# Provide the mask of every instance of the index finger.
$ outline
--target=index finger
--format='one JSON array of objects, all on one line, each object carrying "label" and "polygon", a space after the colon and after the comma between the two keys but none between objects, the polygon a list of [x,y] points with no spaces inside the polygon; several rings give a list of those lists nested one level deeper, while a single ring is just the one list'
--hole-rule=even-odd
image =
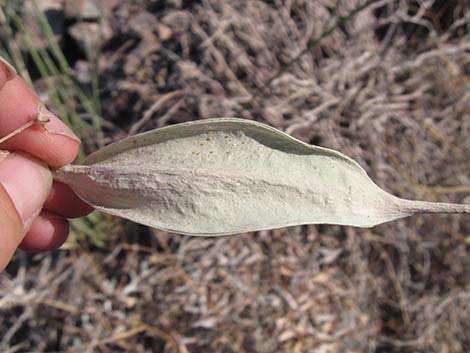
[{"label": "index finger", "polygon": [[13,79],[17,74],[17,73],[14,67],[1,57],[0,58],[0,89],[2,89],[7,81]]},{"label": "index finger", "polygon": [[[19,150],[24,151],[44,161],[51,166],[58,167],[69,163],[73,161],[77,154],[80,141],[66,125],[61,120],[51,113],[47,111],[45,113],[50,115],[51,121],[44,126],[32,126],[9,140],[0,145],[0,149],[15,150]],[[36,118],[41,103],[36,95],[30,87],[19,77],[15,77],[5,83],[3,87],[0,91],[0,136],[4,136],[28,122]],[[0,69],[4,63],[0,61]]]}]

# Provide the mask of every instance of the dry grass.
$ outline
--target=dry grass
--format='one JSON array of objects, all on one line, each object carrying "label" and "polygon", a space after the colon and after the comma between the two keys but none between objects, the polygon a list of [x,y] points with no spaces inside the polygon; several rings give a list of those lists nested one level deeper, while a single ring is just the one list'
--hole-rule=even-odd
[{"label": "dry grass", "polygon": [[[465,216],[419,216],[366,230],[334,226],[306,226],[213,239],[193,238],[150,230],[130,224],[117,225],[103,249],[74,249],[36,255],[18,254],[8,272],[0,277],[0,351],[5,352],[272,352],[307,353],[374,352],[464,352],[470,350],[470,219]],[[183,121],[223,116],[234,116],[266,122],[308,142],[336,149],[356,159],[379,185],[396,195],[408,198],[470,203],[470,138],[470,11],[465,1],[377,1],[331,33],[264,89],[264,84],[327,28],[337,16],[346,16],[361,0],[320,1],[202,1],[171,5],[147,4],[143,1],[118,5],[111,20],[114,36],[105,45],[101,65],[101,99],[110,139],[122,138],[128,130],[134,132]],[[170,29],[170,40],[161,34]],[[145,7],[151,14],[141,15]]]}]

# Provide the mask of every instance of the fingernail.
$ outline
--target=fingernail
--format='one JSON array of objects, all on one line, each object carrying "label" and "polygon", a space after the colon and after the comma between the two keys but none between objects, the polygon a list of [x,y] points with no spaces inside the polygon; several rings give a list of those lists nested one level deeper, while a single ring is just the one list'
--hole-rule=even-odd
[{"label": "fingernail", "polygon": [[8,62],[3,58],[0,55],[0,62],[4,64],[5,65],[0,65],[0,69],[1,69],[5,72],[7,79],[7,80],[11,80],[13,78],[17,75],[17,72],[15,68]]},{"label": "fingernail", "polygon": [[32,221],[38,216],[49,193],[52,183],[52,178],[51,173],[47,166],[37,159],[24,153],[11,152],[2,159],[0,157],[0,182],[12,200],[26,230],[28,229]]},{"label": "fingernail", "polygon": [[68,137],[79,143],[81,143],[81,140],[70,130],[50,130],[48,129],[47,131],[52,134],[60,135]]},{"label": "fingernail", "polygon": [[65,136],[70,138],[79,143],[81,143],[81,141],[73,132],[70,128],[66,125],[54,114],[45,107],[40,113],[47,116],[50,118],[50,122],[45,125],[47,132],[53,134]]}]

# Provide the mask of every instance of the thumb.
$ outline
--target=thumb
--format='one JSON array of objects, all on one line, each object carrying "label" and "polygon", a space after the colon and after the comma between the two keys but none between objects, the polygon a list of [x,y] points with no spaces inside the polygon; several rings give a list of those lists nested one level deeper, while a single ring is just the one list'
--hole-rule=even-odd
[{"label": "thumb", "polygon": [[50,171],[45,164],[28,154],[4,151],[0,151],[0,272],[6,267],[16,249],[23,239],[32,222],[39,214],[51,188],[52,180],[52,176]]}]

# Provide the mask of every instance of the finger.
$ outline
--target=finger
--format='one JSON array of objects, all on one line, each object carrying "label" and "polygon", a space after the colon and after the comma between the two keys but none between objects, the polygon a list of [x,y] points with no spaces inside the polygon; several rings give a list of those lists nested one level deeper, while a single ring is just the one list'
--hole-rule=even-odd
[{"label": "finger", "polygon": [[41,208],[49,193],[52,182],[52,176],[50,170],[41,162],[35,158],[22,153],[9,153],[5,151],[0,151],[0,253],[0,271],[3,270],[11,258],[15,250],[34,220],[40,212]]},{"label": "finger", "polygon": [[[79,145],[79,140],[66,125],[50,112],[43,112],[51,117],[51,121],[44,126],[32,126],[1,145],[1,149],[16,150],[21,150],[29,153],[43,160],[48,164],[55,167],[61,166],[69,163],[74,160],[77,154]],[[4,86],[0,93],[0,136],[4,136],[13,131],[27,122],[36,118],[40,104],[38,98],[29,86],[19,77],[15,77]]]},{"label": "finger", "polygon": [[17,75],[16,71],[13,66],[6,61],[6,60],[1,57],[0,58],[0,90],[4,87],[7,81],[12,79]]},{"label": "finger", "polygon": [[0,227],[4,230],[2,236],[0,238],[0,273],[5,268],[13,255],[15,250],[22,239],[23,229],[22,222],[11,199],[6,191],[0,183]]},{"label": "finger", "polygon": [[22,250],[30,252],[47,251],[56,249],[62,245],[66,241],[69,230],[69,224],[66,219],[56,214],[45,211],[43,211],[38,217],[34,219],[28,232],[19,246]]},{"label": "finger", "polygon": [[7,81],[7,77],[5,72],[1,69],[1,65],[2,65],[0,62],[0,90],[4,87]]},{"label": "finger", "polygon": [[90,213],[95,209],[83,201],[66,185],[62,183],[58,182],[53,182],[52,188],[44,206],[44,209],[65,217],[70,218],[81,217]]}]

